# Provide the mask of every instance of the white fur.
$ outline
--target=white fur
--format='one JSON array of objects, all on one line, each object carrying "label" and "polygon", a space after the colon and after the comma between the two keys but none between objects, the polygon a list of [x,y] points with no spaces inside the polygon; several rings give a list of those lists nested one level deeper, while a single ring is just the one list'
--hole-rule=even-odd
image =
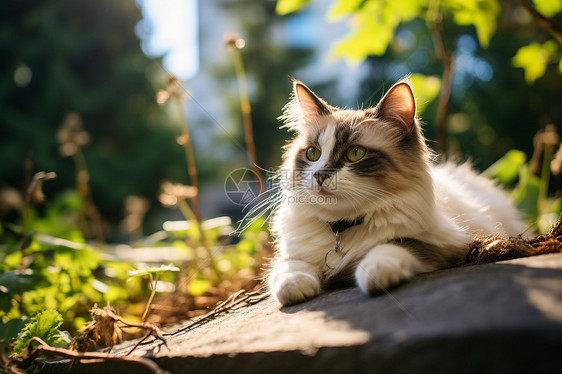
[{"label": "white fur", "polygon": [[411,278],[417,273],[429,270],[421,261],[405,249],[397,245],[391,244],[383,244],[377,246],[368,252],[364,259],[358,265],[355,272],[355,276],[357,284],[362,291],[366,293],[373,293],[386,290],[390,286]]},{"label": "white fur", "polygon": [[[284,201],[275,214],[272,227],[278,238],[278,251],[268,282],[273,295],[283,306],[315,297],[320,291],[321,280],[330,278],[348,266],[359,263],[355,272],[357,284],[366,293],[376,292],[408,279],[421,272],[436,270],[436,266],[422,263],[405,249],[388,242],[396,238],[413,238],[442,248],[443,255],[460,259],[466,253],[467,245],[474,237],[496,233],[511,236],[523,233],[527,227],[518,219],[518,214],[502,191],[496,188],[491,181],[473,172],[468,165],[457,166],[450,163],[444,165],[432,167],[427,174],[428,188],[423,186],[391,199],[377,199],[357,207],[352,204],[338,204],[324,206],[316,204]],[[324,265],[326,253],[335,246],[335,238],[327,223],[342,218],[356,217],[361,214],[366,214],[364,222],[359,226],[351,227],[342,233],[341,252],[343,256],[332,270]],[[295,197],[315,193],[310,191],[295,191],[287,190],[285,195]],[[355,188],[347,185],[343,176],[338,182],[338,189]]]},{"label": "white fur", "polygon": [[306,262],[297,260],[288,260],[278,264],[275,270],[270,277],[270,281],[276,285],[276,298],[286,304],[290,304],[313,298],[319,294],[321,290],[321,284],[315,267]]}]

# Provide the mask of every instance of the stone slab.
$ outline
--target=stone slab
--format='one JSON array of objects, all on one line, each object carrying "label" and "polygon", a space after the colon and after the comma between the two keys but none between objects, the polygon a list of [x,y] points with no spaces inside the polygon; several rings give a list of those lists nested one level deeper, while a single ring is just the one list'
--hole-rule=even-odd
[{"label": "stone slab", "polygon": [[[489,264],[451,269],[424,274],[386,294],[370,297],[364,295],[356,288],[331,291],[303,304],[281,308],[271,298],[228,315],[168,340],[169,348],[144,347],[135,353],[154,359],[162,368],[174,373],[287,373],[336,373],[347,372],[366,373],[459,372],[463,373],[534,372],[562,372],[562,254],[552,254]],[[103,371],[141,374],[138,369],[127,366],[117,369],[116,364],[76,365],[69,369],[68,362],[61,361],[45,365],[41,373],[63,372],[84,374]]]}]

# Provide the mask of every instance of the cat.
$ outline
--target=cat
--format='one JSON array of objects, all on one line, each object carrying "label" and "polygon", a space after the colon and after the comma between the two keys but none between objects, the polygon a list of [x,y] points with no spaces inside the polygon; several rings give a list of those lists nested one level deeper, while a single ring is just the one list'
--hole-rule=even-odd
[{"label": "cat", "polygon": [[474,172],[469,164],[458,165],[448,162],[434,166],[432,154],[426,144],[416,113],[416,102],[411,84],[407,76],[393,85],[375,107],[363,110],[342,110],[330,105],[314,93],[303,83],[293,78],[293,97],[283,110],[284,127],[297,134],[285,147],[281,172],[281,202],[273,214],[271,227],[277,249],[267,279],[271,294],[282,305],[289,305],[315,298],[324,289],[341,283],[354,282],[366,294],[377,294],[410,279],[415,275],[455,265],[466,255],[468,244],[473,238],[497,233],[511,236],[523,233],[526,227],[504,193],[488,179]]}]

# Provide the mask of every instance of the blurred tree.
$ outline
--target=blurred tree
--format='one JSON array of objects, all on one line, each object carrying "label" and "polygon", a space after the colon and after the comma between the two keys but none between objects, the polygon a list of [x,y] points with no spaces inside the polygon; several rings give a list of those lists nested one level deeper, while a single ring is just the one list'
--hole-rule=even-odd
[{"label": "blurred tree", "polygon": [[[480,166],[487,166],[511,147],[523,148],[529,153],[532,146],[530,139],[537,130],[548,123],[562,124],[562,114],[558,99],[562,96],[562,77],[559,71],[562,67],[560,45],[562,30],[559,16],[562,6],[561,1],[539,0],[517,0],[518,5],[508,1],[490,0],[448,0],[427,2],[412,0],[382,1],[377,0],[333,0],[327,16],[331,21],[351,17],[350,33],[334,43],[332,52],[355,64],[367,59],[372,71],[371,78],[365,84],[364,100],[370,101],[381,87],[411,72],[442,76],[440,103],[429,105],[423,119],[435,126],[428,126],[430,138],[439,140],[437,146],[442,153],[465,151],[475,157]],[[278,0],[277,13],[285,14],[299,10],[311,0]],[[526,83],[535,83],[532,87],[526,84],[521,70],[515,67],[524,68]],[[446,146],[448,140],[452,144],[446,152]],[[419,92],[419,84],[413,89]]]},{"label": "blurred tree", "polygon": [[84,155],[90,174],[90,183],[94,200],[99,206],[104,217],[116,221],[121,217],[124,197],[134,194],[155,198],[160,182],[171,175],[179,175],[175,179],[185,178],[180,147],[170,147],[176,140],[155,101],[155,89],[149,81],[150,67],[154,61],[144,56],[134,29],[141,16],[134,0],[83,0],[78,2],[66,0],[30,0],[26,1],[4,1],[0,3],[0,141],[0,184],[19,187],[23,180],[23,165],[26,154],[32,153],[36,170],[55,171],[59,177],[49,188],[59,189],[74,187],[74,170],[71,159],[62,159],[58,153],[57,130],[68,113],[75,113],[81,117],[84,128],[91,136],[90,144],[84,147]]}]

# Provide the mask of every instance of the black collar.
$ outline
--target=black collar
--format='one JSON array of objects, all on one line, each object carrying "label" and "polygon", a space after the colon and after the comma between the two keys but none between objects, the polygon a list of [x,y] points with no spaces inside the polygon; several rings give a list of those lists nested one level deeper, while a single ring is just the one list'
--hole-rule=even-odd
[{"label": "black collar", "polygon": [[347,220],[343,219],[338,221],[328,222],[329,225],[334,234],[339,233],[341,233],[347,229],[351,227],[359,225],[363,223],[365,216],[363,215],[358,217],[353,220]]}]

